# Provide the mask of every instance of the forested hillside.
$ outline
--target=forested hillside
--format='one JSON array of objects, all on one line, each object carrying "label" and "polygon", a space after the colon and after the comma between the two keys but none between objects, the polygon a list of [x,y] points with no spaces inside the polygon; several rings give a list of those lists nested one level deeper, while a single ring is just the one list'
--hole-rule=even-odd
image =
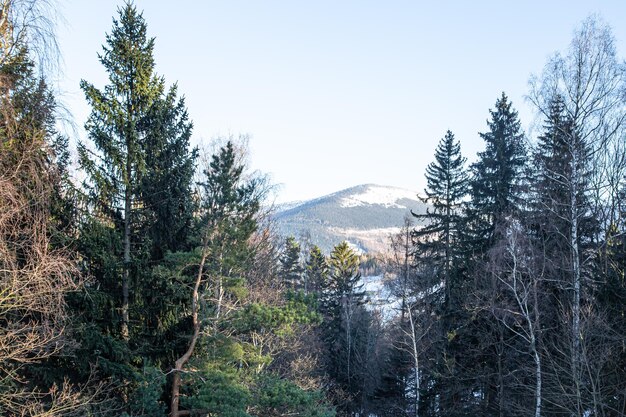
[{"label": "forested hillside", "polygon": [[294,236],[304,245],[313,243],[321,248],[328,255],[334,246],[345,240],[359,251],[375,254],[389,252],[389,235],[397,233],[411,210],[420,214],[425,213],[427,206],[419,200],[415,192],[394,187],[366,184],[349,188],[329,195],[287,206],[284,210],[279,205],[273,217],[277,233],[283,236]]},{"label": "forested hillside", "polygon": [[[343,226],[361,229],[395,227],[398,218],[371,226],[362,206],[405,217],[404,224],[388,239],[386,259],[363,258],[345,241],[321,250],[313,232],[305,247],[294,237],[280,238],[268,198],[273,185],[253,165],[243,137],[229,136],[213,140],[213,153],[204,157],[192,143],[194,131],[183,93],[155,63],[156,41],[142,12],[131,2],[120,7],[98,55],[107,82],[97,86],[87,73],[79,84],[91,111],[83,124],[88,135],[77,142],[74,164],[70,138],[59,129],[65,116],[48,83],[46,64],[57,59],[47,1],[0,0],[0,416],[236,417],[469,417],[482,416],[609,417],[626,416],[626,63],[616,52],[612,29],[593,16],[577,27],[569,48],[549,58],[542,73],[530,78],[528,96],[541,122],[533,138],[525,133],[513,102],[503,92],[485,112],[486,123],[479,136],[484,148],[469,164],[453,131],[444,132],[428,167],[416,167],[426,179],[426,187],[414,201],[395,189],[366,186],[333,197],[356,217],[339,219]],[[384,311],[368,297],[363,276],[379,274],[393,300]],[[282,213],[294,224],[306,209],[308,221],[325,221],[329,199]],[[388,202],[369,199],[376,190],[393,194]]]}]

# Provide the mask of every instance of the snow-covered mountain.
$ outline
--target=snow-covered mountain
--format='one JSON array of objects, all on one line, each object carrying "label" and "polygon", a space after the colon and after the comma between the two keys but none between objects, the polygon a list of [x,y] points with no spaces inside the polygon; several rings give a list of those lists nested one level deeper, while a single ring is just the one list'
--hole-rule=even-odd
[{"label": "snow-covered mountain", "polygon": [[286,236],[291,235],[302,241],[307,240],[319,246],[327,253],[337,244],[345,240],[362,252],[386,252],[389,245],[389,236],[399,231],[403,224],[406,216],[412,217],[410,211],[417,213],[424,213],[427,207],[418,200],[416,192],[395,187],[366,184],[346,189],[329,195],[296,204],[284,205],[275,215],[275,221],[280,234]]}]

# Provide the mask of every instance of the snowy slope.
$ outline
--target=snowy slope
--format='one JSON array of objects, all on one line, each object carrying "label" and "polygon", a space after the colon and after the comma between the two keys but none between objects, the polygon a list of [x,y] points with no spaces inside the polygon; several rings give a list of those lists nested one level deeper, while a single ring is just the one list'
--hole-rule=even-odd
[{"label": "snowy slope", "polygon": [[280,234],[286,236],[291,235],[302,241],[306,240],[319,246],[327,253],[337,244],[345,240],[361,251],[366,252],[386,252],[389,245],[389,236],[398,232],[404,223],[405,216],[411,217],[410,212],[423,213],[426,206],[417,199],[416,192],[400,188],[368,184],[354,187],[298,204],[286,206],[275,214],[274,219]]},{"label": "snowy slope", "polygon": [[380,205],[387,208],[393,208],[410,209],[413,207],[407,207],[407,202],[416,201],[416,193],[401,188],[380,186],[376,185],[364,185],[362,191],[348,195],[342,198],[340,203],[342,207],[355,207],[369,205]]}]

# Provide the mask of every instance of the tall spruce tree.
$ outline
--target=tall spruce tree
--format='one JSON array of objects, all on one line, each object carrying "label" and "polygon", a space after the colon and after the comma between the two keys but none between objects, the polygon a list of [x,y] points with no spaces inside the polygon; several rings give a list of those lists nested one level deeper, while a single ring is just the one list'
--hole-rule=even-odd
[{"label": "tall spruce tree", "polygon": [[[146,169],[144,146],[147,139],[147,128],[150,124],[147,118],[151,107],[159,97],[163,89],[163,82],[153,74],[155,64],[153,59],[154,39],[147,38],[147,26],[142,16],[133,5],[127,4],[119,13],[119,20],[114,20],[112,33],[106,36],[106,44],[99,58],[109,76],[109,84],[102,91],[83,80],[81,85],[92,111],[85,127],[95,148],[95,154],[84,144],[79,144],[80,163],[88,177],[88,184],[94,203],[94,207],[104,217],[113,221],[121,236],[122,257],[119,261],[119,271],[114,272],[121,275],[121,294],[117,303],[121,317],[119,330],[123,339],[129,339],[129,321],[130,285],[133,262],[132,248],[137,246],[138,211],[140,204],[140,184]],[[114,276],[106,279],[118,279]]]},{"label": "tall spruce tree", "polygon": [[473,229],[474,247],[484,250],[493,242],[496,226],[507,215],[515,214],[522,206],[523,184],[524,180],[523,173],[527,158],[523,134],[517,111],[513,109],[512,104],[504,92],[495,104],[495,110],[490,110],[491,119],[487,121],[489,131],[479,134],[485,142],[485,150],[478,153],[478,160],[471,165],[473,177],[470,182],[471,196],[471,210]]},{"label": "tall spruce tree", "polygon": [[[571,208],[572,202],[577,212],[577,233],[581,246],[588,247],[595,233],[597,225],[591,216],[591,202],[586,192],[589,186],[591,172],[589,164],[589,150],[586,145],[576,133],[573,121],[566,114],[562,97],[556,96],[550,107],[550,112],[544,124],[544,133],[538,137],[537,145],[534,151],[535,172],[532,183],[532,215],[531,224],[546,251],[549,262],[547,266],[550,274],[567,274],[571,269],[570,248]],[[578,178],[573,178],[574,172],[578,173]],[[560,280],[570,280],[561,276]]]},{"label": "tall spruce tree", "polygon": [[444,303],[448,305],[452,303],[453,273],[453,263],[458,256],[460,239],[463,220],[461,211],[464,203],[464,199],[468,193],[468,176],[464,167],[466,159],[461,155],[460,144],[449,130],[439,143],[435,153],[435,160],[426,169],[427,186],[425,190],[425,196],[420,199],[425,203],[431,205],[425,214],[412,214],[416,218],[424,220],[425,226],[413,232],[413,237],[416,241],[416,256],[427,259],[437,265],[436,270],[440,271],[438,278],[444,282]]},{"label": "tall spruce tree", "polygon": [[[91,143],[78,143],[79,162],[86,175],[87,209],[90,213],[81,224],[79,247],[87,274],[93,278],[93,285],[71,299],[72,307],[80,320],[81,354],[69,373],[76,373],[78,378],[87,378],[95,363],[101,375],[119,383],[118,399],[127,412],[137,414],[139,409],[156,416],[165,408],[158,401],[165,378],[156,366],[169,366],[172,353],[171,341],[167,336],[178,323],[176,313],[184,308],[186,300],[180,297],[180,286],[158,268],[168,252],[188,249],[194,209],[191,187],[197,151],[188,149],[192,127],[183,100],[178,98],[176,85],[166,91],[164,79],[155,74],[154,39],[148,37],[146,21],[131,3],[120,8],[99,58],[108,75],[108,83],[102,90],[83,80],[81,86],[92,111],[85,125]],[[162,382],[148,385],[145,379],[160,373]],[[98,352],[98,358],[90,357],[90,352]]]},{"label": "tall spruce tree", "polygon": [[[422,408],[427,409],[435,406],[436,396],[433,391],[446,392],[446,397],[454,391],[447,379],[453,371],[451,367],[446,367],[444,358],[454,354],[448,334],[455,331],[459,324],[461,306],[467,300],[461,296],[464,277],[462,270],[462,239],[465,220],[463,210],[469,189],[468,176],[464,166],[466,159],[461,155],[460,144],[451,132],[447,131],[445,136],[441,139],[435,152],[435,159],[426,169],[427,186],[422,201],[431,206],[423,215],[412,214],[426,225],[422,228],[413,230],[411,235],[414,245],[411,251],[416,279],[411,285],[410,302],[407,306],[408,321],[402,324],[405,333],[408,337],[407,345],[412,357],[414,375],[408,374],[414,387],[412,391],[414,409]],[[419,310],[428,311],[441,317],[439,325],[430,330],[432,347],[427,351],[431,357],[430,366],[419,367],[420,347],[420,330],[429,326],[420,324]],[[440,405],[445,409],[449,404],[443,400]],[[439,291],[432,290],[440,287]]]},{"label": "tall spruce tree", "polygon": [[119,12],[119,20],[114,20],[112,33],[106,36],[106,44],[99,58],[109,76],[109,83],[102,91],[84,80],[80,84],[93,111],[85,125],[93,146],[81,143],[78,148],[81,166],[87,175],[86,188],[90,191],[91,205],[102,225],[111,224],[112,239],[120,244],[109,243],[109,266],[105,275],[95,274],[100,281],[109,281],[104,285],[120,295],[109,294],[111,301],[119,311],[119,333],[123,339],[129,340],[130,306],[133,293],[137,299],[142,297],[139,286],[149,288],[150,284],[140,274],[150,260],[162,258],[165,251],[181,249],[186,238],[193,210],[190,190],[196,152],[188,150],[191,128],[183,100],[177,99],[176,85],[165,93],[164,80],[154,74],[154,39],[148,38],[146,21],[133,5],[127,4]]}]

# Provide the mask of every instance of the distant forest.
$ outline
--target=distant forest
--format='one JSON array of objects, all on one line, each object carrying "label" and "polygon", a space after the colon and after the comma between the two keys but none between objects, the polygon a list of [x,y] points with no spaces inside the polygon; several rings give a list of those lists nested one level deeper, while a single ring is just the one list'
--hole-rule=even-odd
[{"label": "distant forest", "polygon": [[[445,131],[425,172],[427,187],[420,196],[429,211],[409,214],[400,234],[390,237],[388,257],[375,261],[362,259],[345,241],[328,253],[276,235],[267,198],[272,184],[250,169],[244,142],[234,137],[219,138],[206,159],[190,143],[193,125],[182,94],[155,71],[154,44],[142,13],[130,2],[119,8],[98,57],[109,78],[105,86],[91,85],[88,73],[80,84],[92,113],[83,122],[89,136],[77,144],[78,164],[71,163],[69,139],[58,126],[65,116],[46,80],[46,63],[58,59],[46,0],[0,0],[0,416],[241,417],[510,417],[626,417],[626,63],[617,54],[611,29],[594,16],[577,27],[569,48],[550,57],[542,73],[530,79],[528,96],[541,122],[536,137],[527,137],[511,101],[503,92],[485,112],[484,150],[468,165],[455,134]],[[396,301],[394,314],[382,314],[363,288],[361,273],[385,270],[385,285]]]}]

